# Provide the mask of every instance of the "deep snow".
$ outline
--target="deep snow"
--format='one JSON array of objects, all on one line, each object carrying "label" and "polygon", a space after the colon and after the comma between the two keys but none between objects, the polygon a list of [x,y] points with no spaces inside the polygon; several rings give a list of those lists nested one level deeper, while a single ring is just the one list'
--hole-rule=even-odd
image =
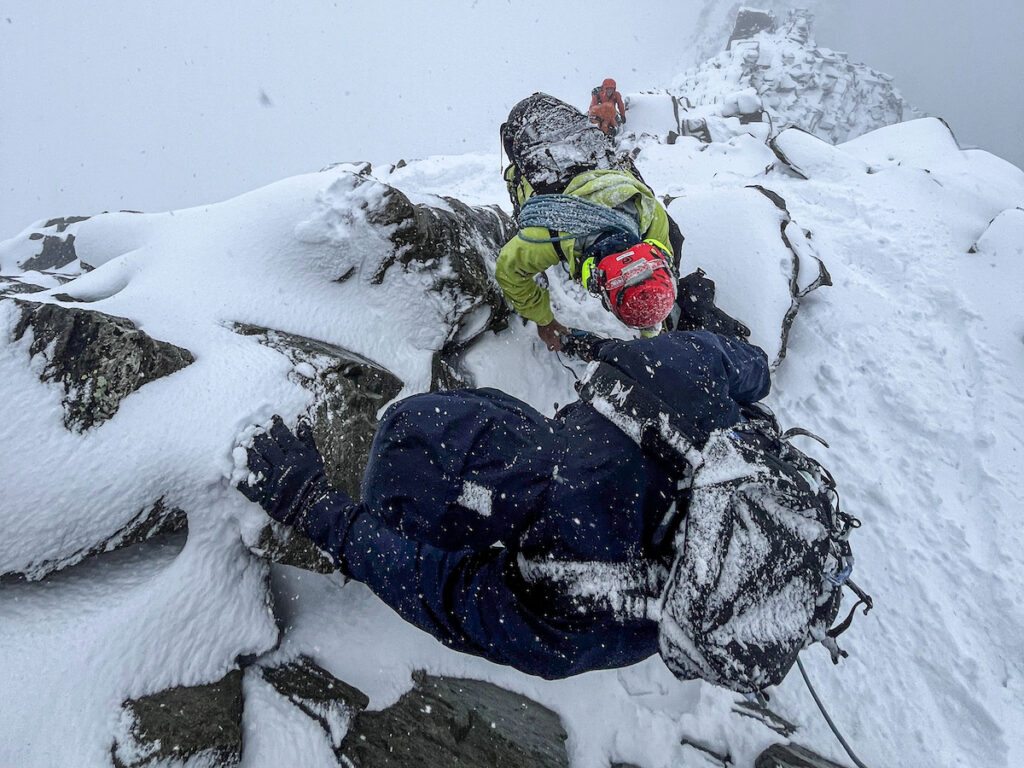
[{"label": "deep snow", "polygon": [[[778,736],[760,724],[731,712],[736,695],[698,682],[677,682],[656,657],[629,668],[550,682],[453,652],[404,622],[357,583],[252,561],[243,548],[263,520],[261,511],[229,487],[233,447],[243,430],[277,412],[293,419],[310,401],[286,358],[228,330],[238,320],[298,333],[352,349],[391,368],[414,392],[428,385],[429,354],[438,344],[432,299],[417,294],[416,275],[398,276],[373,294],[361,276],[339,285],[332,276],[371,257],[380,237],[351,211],[378,186],[352,187],[348,167],[289,179],[217,205],[158,215],[111,214],[73,225],[80,256],[97,269],[59,287],[93,308],[132,319],[153,336],[191,349],[196,363],[129,396],[111,421],[81,436],[63,429],[57,386],[40,383],[28,360],[27,340],[10,344],[11,302],[0,302],[0,397],[1,567],[32,551],[59,556],[66,531],[107,530],[159,495],[189,512],[188,540],[115,553],[40,581],[0,587],[0,766],[106,766],[122,698],[217,679],[242,655],[272,648],[275,630],[262,588],[269,571],[287,627],[277,657],[304,653],[370,695],[372,708],[386,707],[410,687],[412,669],[491,680],[550,706],[563,717],[575,767],[627,762],[650,768],[701,764],[700,752],[679,744],[683,737],[725,752],[741,767]],[[752,324],[757,342],[775,344],[788,252],[778,246],[779,212],[747,184],[760,184],[782,195],[809,248],[828,265],[834,284],[804,298],[768,401],[785,426],[801,425],[831,441],[831,450],[800,444],[834,470],[846,509],[865,523],[855,535],[856,579],[873,593],[877,608],[843,636],[851,657],[835,669],[821,647],[803,654],[810,674],[845,734],[868,765],[1016,766],[1024,764],[1022,506],[1024,318],[1018,296],[1024,272],[1024,172],[982,151],[960,151],[941,121],[926,119],[883,129],[838,147],[789,133],[786,155],[807,179],[783,169],[762,142],[744,135],[706,148],[693,140],[645,146],[637,164],[684,229],[683,270],[700,265],[718,282],[722,306]],[[516,323],[477,345],[465,360],[478,385],[501,387],[547,413],[573,396],[572,376],[538,341],[532,328]],[[248,679],[244,765],[332,765],[326,737],[259,681]],[[495,155],[429,158],[378,176],[418,201],[449,194],[469,203],[507,203]],[[847,763],[795,672],[776,691],[772,707],[801,727],[794,740]],[[616,331],[608,315],[557,275],[551,275],[556,316],[603,331]],[[31,244],[23,236],[0,244],[0,275],[16,274]]]}]

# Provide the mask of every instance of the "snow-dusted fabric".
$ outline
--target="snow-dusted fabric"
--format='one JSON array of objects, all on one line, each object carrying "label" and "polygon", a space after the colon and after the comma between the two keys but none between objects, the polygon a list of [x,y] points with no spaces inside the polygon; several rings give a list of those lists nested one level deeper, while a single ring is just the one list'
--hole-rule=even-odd
[{"label": "snow-dusted fabric", "polygon": [[668,667],[682,679],[698,678],[742,692],[751,692],[781,682],[806,644],[823,639],[839,608],[842,574],[847,562],[850,519],[839,511],[833,480],[825,469],[784,440],[770,414],[747,408],[745,421],[704,433],[687,425],[676,411],[651,390],[604,362],[588,370],[582,393],[602,415],[688,482],[685,491],[686,518],[674,536],[675,558],[662,595],[659,616],[659,650]]},{"label": "snow-dusted fabric", "polygon": [[549,420],[523,403],[496,389],[479,389],[423,394],[400,401],[388,409],[380,421],[370,452],[370,471],[365,473],[360,496],[382,521],[404,536],[451,551],[485,542],[486,546],[522,529],[544,507],[553,469],[564,452],[564,443],[555,437]]},{"label": "snow-dusted fabric", "polygon": [[[669,570],[651,543],[675,500],[676,480],[621,430],[584,401],[569,404],[550,420],[520,401],[496,390],[482,389],[416,395],[394,404],[385,414],[372,447],[359,505],[336,491],[316,499],[295,524],[335,559],[344,572],[364,583],[405,618],[453,648],[547,678],[633,664],[658,652],[658,624],[653,617]],[[767,359],[759,349],[707,333],[676,332],[645,340],[605,342],[597,356],[655,388],[661,397],[688,411],[681,422],[707,432],[738,418],[737,404],[764,396],[768,387]]]},{"label": "snow-dusted fabric", "polygon": [[744,693],[780,683],[805,645],[823,637],[838,613],[841,588],[825,577],[838,574],[844,565],[837,545],[848,530],[838,510],[830,478],[812,461],[768,429],[769,439],[753,423],[745,429],[716,430],[703,449],[703,464],[694,474],[687,519],[675,538],[677,556],[663,596],[659,642],[661,656],[677,677],[700,678]]}]

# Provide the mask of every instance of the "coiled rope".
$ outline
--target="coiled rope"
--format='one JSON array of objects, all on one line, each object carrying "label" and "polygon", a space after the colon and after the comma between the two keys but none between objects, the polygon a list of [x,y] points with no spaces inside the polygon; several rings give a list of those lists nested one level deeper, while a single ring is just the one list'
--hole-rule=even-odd
[{"label": "coiled rope", "polygon": [[[640,238],[639,224],[633,217],[607,206],[571,195],[559,194],[536,195],[523,203],[517,221],[520,231],[518,237],[530,243],[548,243],[594,236],[604,233],[623,233],[631,235],[638,242]],[[557,232],[568,232],[573,234],[537,239],[525,236],[521,230],[528,227],[541,227]]]}]

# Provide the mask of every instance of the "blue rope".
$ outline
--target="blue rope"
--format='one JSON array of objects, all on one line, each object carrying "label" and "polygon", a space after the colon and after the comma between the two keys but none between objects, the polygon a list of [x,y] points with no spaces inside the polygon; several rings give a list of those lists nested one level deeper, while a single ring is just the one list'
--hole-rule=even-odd
[{"label": "blue rope", "polygon": [[[566,240],[583,238],[606,233],[626,233],[640,241],[639,224],[633,217],[607,206],[571,195],[551,194],[534,196],[523,203],[517,221],[520,230],[518,237],[530,243],[552,243]],[[546,238],[533,238],[525,236],[521,231],[528,227],[541,227],[560,232],[569,232],[573,234]]]}]

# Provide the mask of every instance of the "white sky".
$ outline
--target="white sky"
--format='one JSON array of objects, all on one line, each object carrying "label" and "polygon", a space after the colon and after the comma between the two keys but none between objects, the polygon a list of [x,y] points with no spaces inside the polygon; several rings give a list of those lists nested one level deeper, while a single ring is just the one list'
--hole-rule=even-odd
[{"label": "white sky", "polygon": [[[374,3],[310,0],[303,3],[122,0],[4,0],[0,5],[0,239],[41,218],[123,208],[154,211],[218,201],[290,175],[311,171],[341,159],[392,162],[400,158],[497,148],[497,127],[513,103],[539,89],[584,106],[591,87],[608,75],[617,79],[623,92],[663,86],[692,63],[685,47],[702,0],[646,2],[631,10],[620,0],[541,2],[534,0],[388,0]],[[900,24],[881,14],[881,0],[845,0],[819,12],[817,41],[892,74],[911,100],[949,119],[963,143],[980,145],[1024,165],[1019,77],[1024,9],[1013,0],[983,0],[974,7],[992,6],[989,11],[941,13],[939,0],[906,0]]]},{"label": "white sky", "polygon": [[896,0],[825,0],[828,11],[820,9],[815,28],[819,45],[849,52],[851,56],[893,76],[902,93],[919,109],[946,118],[963,147],[979,146],[1024,168],[1024,88],[1020,82],[1024,66],[1024,3],[1019,0]]}]

